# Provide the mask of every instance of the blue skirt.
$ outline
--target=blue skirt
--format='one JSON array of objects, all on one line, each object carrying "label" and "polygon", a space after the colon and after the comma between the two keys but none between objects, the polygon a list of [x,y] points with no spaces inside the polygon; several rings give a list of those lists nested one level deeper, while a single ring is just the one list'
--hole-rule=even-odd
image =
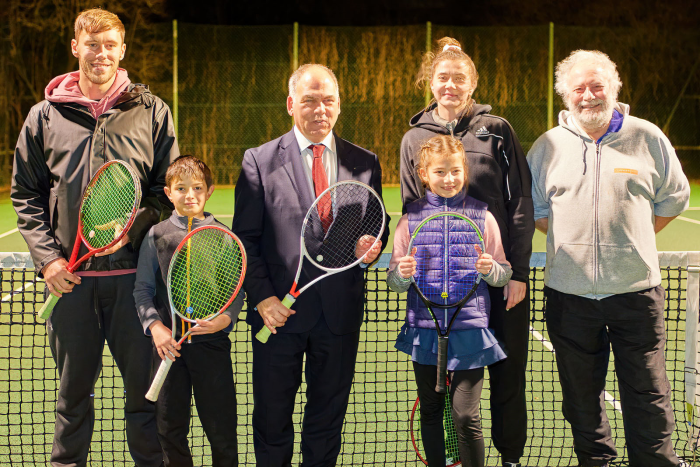
[{"label": "blue skirt", "polygon": [[[486,328],[478,329],[454,330],[450,333],[448,344],[448,356],[447,367],[448,371],[473,369],[484,367],[497,362],[506,358],[507,356],[492,331]],[[438,336],[435,330],[409,327],[407,323],[403,324],[395,344],[396,349],[409,355],[412,361],[425,365],[437,365]]]}]

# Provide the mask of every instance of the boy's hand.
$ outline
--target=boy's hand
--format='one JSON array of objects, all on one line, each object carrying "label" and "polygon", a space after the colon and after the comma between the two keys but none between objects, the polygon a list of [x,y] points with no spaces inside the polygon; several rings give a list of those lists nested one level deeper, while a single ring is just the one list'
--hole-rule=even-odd
[{"label": "boy's hand", "polygon": [[149,326],[155,346],[161,359],[165,360],[166,357],[175,362],[175,357],[180,357],[180,353],[178,351],[181,347],[172,337],[172,331],[168,328],[160,321],[156,321]]},{"label": "boy's hand", "polygon": [[487,275],[491,270],[493,264],[493,260],[491,255],[487,253],[484,253],[478,245],[473,246],[479,256],[475,265],[477,271],[483,275]]},{"label": "boy's hand", "polygon": [[200,319],[196,320],[197,326],[191,329],[191,334],[196,335],[209,334],[217,332],[227,327],[231,322],[230,316],[222,314],[208,321]]},{"label": "boy's hand", "polygon": [[405,279],[412,277],[416,272],[416,268],[417,264],[414,256],[417,251],[417,247],[413,247],[413,248],[409,255],[402,257],[399,261],[397,268],[399,275]]}]

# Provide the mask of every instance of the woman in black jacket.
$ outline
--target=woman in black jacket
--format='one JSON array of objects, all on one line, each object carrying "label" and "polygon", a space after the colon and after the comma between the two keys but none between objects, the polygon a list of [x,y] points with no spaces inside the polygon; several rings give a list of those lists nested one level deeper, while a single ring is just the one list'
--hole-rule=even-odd
[{"label": "woman in black jacket", "polygon": [[410,122],[411,129],[404,135],[401,147],[401,191],[404,210],[406,205],[424,195],[424,187],[416,171],[421,143],[437,134],[449,134],[461,140],[466,151],[469,167],[469,195],[488,204],[488,209],[498,222],[506,255],[513,268],[513,277],[504,288],[490,288],[492,308],[489,326],[507,350],[508,358],[489,367],[491,395],[492,435],[494,444],[501,454],[503,466],[517,467],[526,442],[527,420],[525,397],[525,377],[529,332],[529,264],[534,227],[533,206],[531,196],[531,177],[523,151],[513,129],[505,119],[489,114],[491,106],[476,104],[472,98],[478,79],[478,74],[471,58],[463,52],[460,43],[454,39],[446,37],[439,40],[436,52],[429,52],[424,55],[417,82],[418,86],[429,86],[434,98],[427,108],[415,115]]}]

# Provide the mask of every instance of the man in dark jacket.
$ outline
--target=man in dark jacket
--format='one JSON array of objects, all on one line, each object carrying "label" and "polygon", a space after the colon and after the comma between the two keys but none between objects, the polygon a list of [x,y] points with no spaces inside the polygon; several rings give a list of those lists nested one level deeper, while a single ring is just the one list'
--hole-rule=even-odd
[{"label": "man in dark jacket", "polygon": [[[364,272],[360,266],[326,277],[301,294],[290,311],[281,301],[292,285],[299,260],[299,234],[306,213],[316,197],[327,187],[339,181],[357,180],[371,186],[381,195],[381,168],[376,155],[335,135],[332,130],[340,112],[340,101],[337,81],[332,71],[323,65],[308,64],[300,67],[290,78],[287,108],[295,123],[292,131],[264,145],[246,151],[236,189],[236,203],[232,229],[239,237],[246,248],[248,264],[244,285],[249,302],[256,307],[246,315],[254,337],[265,325],[274,333],[265,345],[253,337],[253,439],[257,465],[271,467],[291,466],[294,441],[293,410],[304,367],[307,386],[307,397],[301,438],[302,466],[334,466],[341,447],[341,433],[350,393],[364,312]],[[320,270],[306,262],[302,271],[301,284],[319,275]],[[365,262],[370,264],[380,254],[381,246],[376,245],[368,253]],[[386,228],[381,240],[385,246],[389,234]]]},{"label": "man in dark jacket", "polygon": [[[56,407],[57,414],[51,462],[55,466],[86,466],[94,421],[92,393],[101,369],[103,347],[106,340],[124,381],[126,395],[125,412],[127,438],[131,455],[138,466],[161,466],[162,456],[156,432],[154,406],[144,398],[150,382],[151,342],[143,333],[136,313],[133,294],[138,247],[148,229],[160,219],[163,208],[172,209],[163,191],[166,168],[178,155],[171,114],[167,105],[149,92],[147,86],[130,83],[126,71],[117,67],[125,52],[124,27],[116,14],[94,8],[80,14],[75,21],[75,39],[71,41],[72,54],[79,59],[79,70],[51,80],[45,91],[46,99],[32,108],[22,129],[15,152],[11,197],[18,216],[18,226],[27,243],[39,276],[45,278],[48,291],[61,297],[47,323],[48,339],[58,370],[60,382]],[[111,249],[87,261],[74,274],[68,273],[66,258],[73,248],[78,224],[78,213],[83,191],[100,166],[114,158],[127,162],[139,176],[143,197],[137,217],[127,236]]]}]

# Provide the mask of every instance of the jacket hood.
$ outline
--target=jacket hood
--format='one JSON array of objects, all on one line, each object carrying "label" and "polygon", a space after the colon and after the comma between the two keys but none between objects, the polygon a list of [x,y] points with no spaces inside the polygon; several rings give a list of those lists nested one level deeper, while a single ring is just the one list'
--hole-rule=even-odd
[{"label": "jacket hood", "polygon": [[[559,114],[558,119],[559,125],[560,125],[578,136],[588,139],[590,139],[586,134],[581,132],[577,125],[574,122],[574,117],[572,113],[568,110],[562,110]],[[630,106],[627,104],[617,102],[614,108],[616,110],[625,117],[630,115]]]},{"label": "jacket hood", "polygon": [[[422,128],[440,134],[450,134],[450,131],[444,126],[438,123],[433,119],[432,114],[433,110],[437,107],[437,103],[432,103],[427,109],[423,109],[411,118],[409,123],[412,128]],[[465,117],[460,118],[454,130],[454,135],[463,133],[468,129],[476,116],[490,113],[492,107],[489,105],[475,103],[469,115]]]},{"label": "jacket hood", "polygon": [[96,119],[115,105],[121,96],[128,88],[131,83],[126,70],[118,68],[114,82],[103,98],[99,101],[91,100],[82,93],[79,86],[80,72],[76,71],[58,76],[51,80],[45,89],[45,98],[49,101],[55,103],[73,103],[78,104],[87,108],[93,116]]}]

